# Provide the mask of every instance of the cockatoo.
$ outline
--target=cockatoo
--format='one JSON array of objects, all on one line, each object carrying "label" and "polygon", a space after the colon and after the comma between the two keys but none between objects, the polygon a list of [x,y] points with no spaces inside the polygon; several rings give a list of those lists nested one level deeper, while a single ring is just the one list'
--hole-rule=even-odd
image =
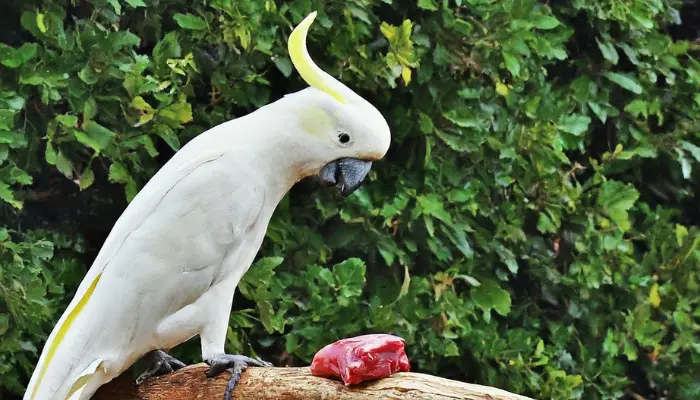
[{"label": "cockatoo", "polygon": [[206,375],[214,376],[229,368],[233,373],[225,398],[229,398],[241,372],[249,366],[272,367],[270,363],[237,355],[225,354],[224,347],[235,288],[254,260],[262,242],[271,217],[280,200],[297,181],[316,174],[327,184],[338,186],[345,197],[360,186],[374,162],[384,157],[390,147],[390,129],[384,117],[372,104],[318,67],[308,54],[306,43],[307,31],[317,15],[313,11],[292,32],[288,41],[289,54],[295,68],[310,87],[288,95],[247,115],[215,126],[188,142],[154,175],[134,198],[117,221],[69,305],[49,335],[23,400],[88,400],[99,387],[118,376],[139,359],[146,358],[150,367],[138,380],[169,372],[185,365],[167,354],[169,349],[199,334],[203,359],[210,367]]}]

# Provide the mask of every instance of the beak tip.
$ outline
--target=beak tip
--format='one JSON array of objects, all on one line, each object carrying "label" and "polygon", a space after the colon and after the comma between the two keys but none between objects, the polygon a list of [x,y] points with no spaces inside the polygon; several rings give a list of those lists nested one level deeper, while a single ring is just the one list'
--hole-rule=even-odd
[{"label": "beak tip", "polygon": [[348,197],[358,189],[360,185],[353,186],[349,186],[343,185],[340,189],[341,195],[344,197]]}]

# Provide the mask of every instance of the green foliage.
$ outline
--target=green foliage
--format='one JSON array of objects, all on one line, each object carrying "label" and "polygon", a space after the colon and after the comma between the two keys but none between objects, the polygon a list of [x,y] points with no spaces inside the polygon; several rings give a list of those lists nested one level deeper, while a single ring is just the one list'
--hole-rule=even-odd
[{"label": "green foliage", "polygon": [[[6,389],[19,393],[23,393],[25,375],[21,371],[32,371],[36,361],[36,355],[48,332],[55,322],[57,308],[65,308],[70,298],[67,298],[66,287],[75,287],[86,270],[74,256],[74,252],[82,250],[82,243],[51,232],[38,230],[22,234],[0,227],[0,262],[2,266],[0,273],[0,338],[0,384]],[[68,254],[61,254],[61,250],[71,249]]]},{"label": "green foliage", "polygon": [[[228,337],[228,350],[260,354],[278,364],[307,364],[319,348],[339,338],[369,332],[393,332],[405,338],[414,370],[495,386],[541,399],[615,399],[634,394],[649,398],[697,399],[700,395],[700,215],[697,210],[700,158],[700,73],[694,5],[677,0],[577,0],[544,3],[533,0],[301,1],[292,2],[211,0],[207,2],[119,0],[10,2],[0,34],[0,208],[5,224],[0,230],[0,387],[8,393],[21,393],[43,342],[120,211],[173,152],[201,132],[303,87],[286,53],[286,40],[292,27],[313,10],[320,12],[309,34],[309,51],[322,67],[376,104],[386,114],[394,134],[389,156],[376,164],[366,184],[347,200],[306,180],[295,187],[276,210],[258,260],[240,284]],[[196,346],[182,356],[197,361]]]}]

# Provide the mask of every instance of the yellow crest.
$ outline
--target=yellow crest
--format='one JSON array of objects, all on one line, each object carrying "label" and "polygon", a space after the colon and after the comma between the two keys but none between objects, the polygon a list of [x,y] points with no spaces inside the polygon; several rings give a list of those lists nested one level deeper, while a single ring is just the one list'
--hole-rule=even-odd
[{"label": "yellow crest", "polygon": [[340,102],[345,103],[345,98],[341,95],[341,91],[344,85],[319,68],[312,60],[307,50],[306,41],[308,30],[317,15],[316,10],[307,16],[292,32],[288,41],[288,49],[291,60],[296,69],[307,84],[330,95]]}]

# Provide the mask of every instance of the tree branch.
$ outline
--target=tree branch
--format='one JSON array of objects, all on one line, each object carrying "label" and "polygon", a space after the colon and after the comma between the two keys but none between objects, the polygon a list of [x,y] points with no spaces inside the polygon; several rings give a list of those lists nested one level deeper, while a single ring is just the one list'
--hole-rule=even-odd
[{"label": "tree branch", "polygon": [[[244,372],[234,392],[233,399],[238,400],[356,400],[364,399],[392,400],[451,400],[458,399],[481,400],[532,400],[532,399],[490,387],[465,383],[429,375],[416,373],[397,373],[387,378],[347,388],[340,381],[312,376],[308,367],[294,368],[269,368],[251,367]],[[205,377],[206,364],[196,364],[182,369],[173,373],[151,379],[137,387],[128,376],[121,376],[103,387],[94,395],[93,400],[153,400],[180,399],[221,400],[230,374],[226,372],[215,378],[209,379]]]}]

